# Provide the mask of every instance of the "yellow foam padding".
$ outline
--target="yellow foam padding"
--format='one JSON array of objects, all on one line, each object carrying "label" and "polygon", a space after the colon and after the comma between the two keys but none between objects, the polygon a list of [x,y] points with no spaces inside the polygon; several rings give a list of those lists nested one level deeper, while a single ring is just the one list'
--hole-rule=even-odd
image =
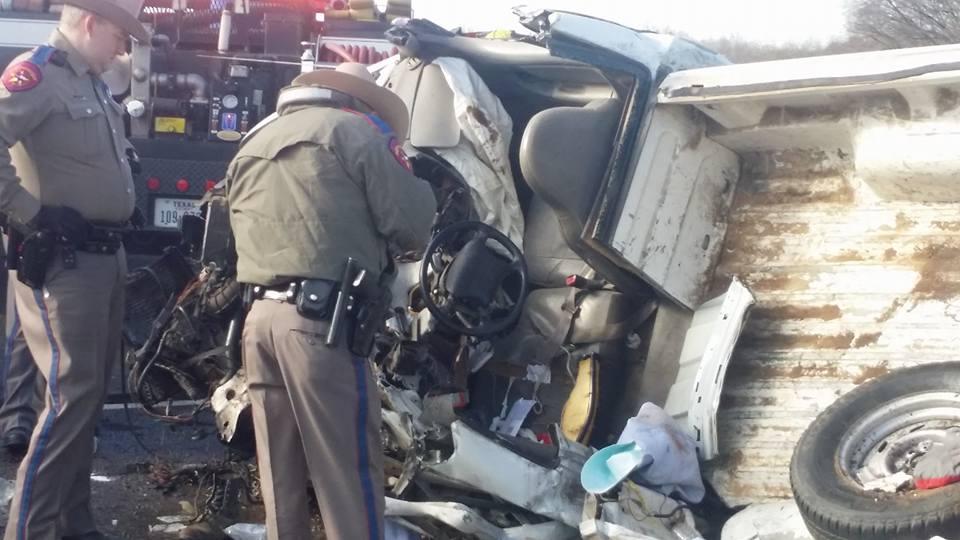
[{"label": "yellow foam padding", "polygon": [[374,9],[375,5],[373,0],[349,0],[349,8],[352,10],[359,10]]},{"label": "yellow foam padding", "polygon": [[599,363],[595,357],[589,356],[580,360],[575,384],[563,408],[561,415],[561,430],[568,439],[583,443],[589,439],[594,425],[599,395]]}]

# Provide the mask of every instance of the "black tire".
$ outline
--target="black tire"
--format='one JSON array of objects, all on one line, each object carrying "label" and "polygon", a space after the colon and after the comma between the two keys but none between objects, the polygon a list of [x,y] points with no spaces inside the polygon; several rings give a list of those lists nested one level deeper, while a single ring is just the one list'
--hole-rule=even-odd
[{"label": "black tire", "polygon": [[218,315],[233,307],[239,300],[243,290],[243,284],[238,282],[232,277],[227,279],[215,289],[209,292],[206,299],[206,312],[209,314]]},{"label": "black tire", "polygon": [[893,494],[864,490],[841,470],[839,456],[840,442],[855,423],[871,412],[902,397],[934,391],[960,391],[960,362],[929,364],[897,370],[855,388],[821,413],[805,432],[796,446],[791,463],[790,477],[794,495],[805,523],[816,540],[927,540],[938,534],[946,538],[958,538],[960,534],[960,483],[929,491],[911,491]]}]

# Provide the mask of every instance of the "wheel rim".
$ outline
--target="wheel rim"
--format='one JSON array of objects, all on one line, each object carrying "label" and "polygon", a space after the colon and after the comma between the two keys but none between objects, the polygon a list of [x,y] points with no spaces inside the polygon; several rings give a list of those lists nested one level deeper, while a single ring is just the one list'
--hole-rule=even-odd
[{"label": "wheel rim", "polygon": [[842,473],[862,485],[872,481],[890,477],[899,472],[912,474],[918,458],[927,452],[935,443],[943,441],[951,429],[960,429],[960,394],[953,392],[927,392],[903,397],[887,403],[860,419],[849,429],[840,441],[839,460]]}]

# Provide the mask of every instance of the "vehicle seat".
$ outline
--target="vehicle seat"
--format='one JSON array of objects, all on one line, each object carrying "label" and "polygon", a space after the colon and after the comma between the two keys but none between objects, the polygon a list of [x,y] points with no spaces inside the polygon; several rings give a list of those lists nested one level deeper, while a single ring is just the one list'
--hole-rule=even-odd
[{"label": "vehicle seat", "polygon": [[[557,107],[538,112],[529,122],[523,134],[519,151],[520,166],[524,177],[534,194],[530,220],[526,230],[524,243],[529,265],[538,275],[534,282],[544,281],[553,284],[573,266],[571,258],[574,254],[622,291],[635,295],[647,289],[639,278],[621,268],[614,262],[585,242],[582,237],[583,230],[608,166],[622,109],[622,102],[612,98],[592,102],[583,107]],[[541,250],[531,251],[535,245],[555,245],[555,241],[544,240],[560,234],[567,249],[555,252]],[[551,209],[558,228],[544,226],[550,220],[540,214],[543,210],[536,207],[543,203]]]},{"label": "vehicle seat", "polygon": [[569,310],[573,291],[566,285],[566,278],[572,274],[591,276],[595,270],[603,277],[617,284],[599,268],[590,264],[594,252],[581,240],[580,235],[607,167],[622,107],[616,98],[591,102],[583,107],[561,107],[548,109],[533,116],[522,136],[519,155],[522,172],[534,195],[527,213],[524,240],[524,250],[532,284],[536,287],[527,297],[522,315],[516,328],[496,345],[500,358],[517,365],[547,359],[540,351],[559,352],[550,350],[558,332],[570,331],[565,341],[577,344],[605,342],[622,338],[649,312],[620,291],[601,290],[579,295],[579,314],[570,329]]},{"label": "vehicle seat", "polygon": [[605,172],[622,106],[618,100],[608,99],[593,102],[584,107],[560,107],[548,109],[533,116],[522,136],[519,154],[521,170],[534,195],[529,207],[524,238],[525,253],[533,284],[543,287],[564,287],[567,275],[582,274],[589,267],[577,248],[584,223]]}]

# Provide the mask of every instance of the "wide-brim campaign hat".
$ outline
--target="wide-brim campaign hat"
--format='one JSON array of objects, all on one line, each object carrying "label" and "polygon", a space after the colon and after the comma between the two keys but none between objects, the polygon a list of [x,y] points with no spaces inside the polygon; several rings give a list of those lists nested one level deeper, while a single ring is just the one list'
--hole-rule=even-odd
[{"label": "wide-brim campaign hat", "polygon": [[53,0],[53,3],[71,5],[88,11],[100,16],[114,24],[140,42],[148,43],[150,38],[149,31],[138,21],[138,16],[143,4],[143,0]]},{"label": "wide-brim campaign hat", "polygon": [[369,107],[385,122],[390,126],[394,133],[401,141],[406,139],[409,127],[409,115],[406,105],[400,97],[388,90],[377,85],[373,77],[364,65],[355,63],[342,63],[335,70],[323,69],[302,74],[293,80],[292,86],[308,86],[326,88],[346,94],[358,100]]}]

